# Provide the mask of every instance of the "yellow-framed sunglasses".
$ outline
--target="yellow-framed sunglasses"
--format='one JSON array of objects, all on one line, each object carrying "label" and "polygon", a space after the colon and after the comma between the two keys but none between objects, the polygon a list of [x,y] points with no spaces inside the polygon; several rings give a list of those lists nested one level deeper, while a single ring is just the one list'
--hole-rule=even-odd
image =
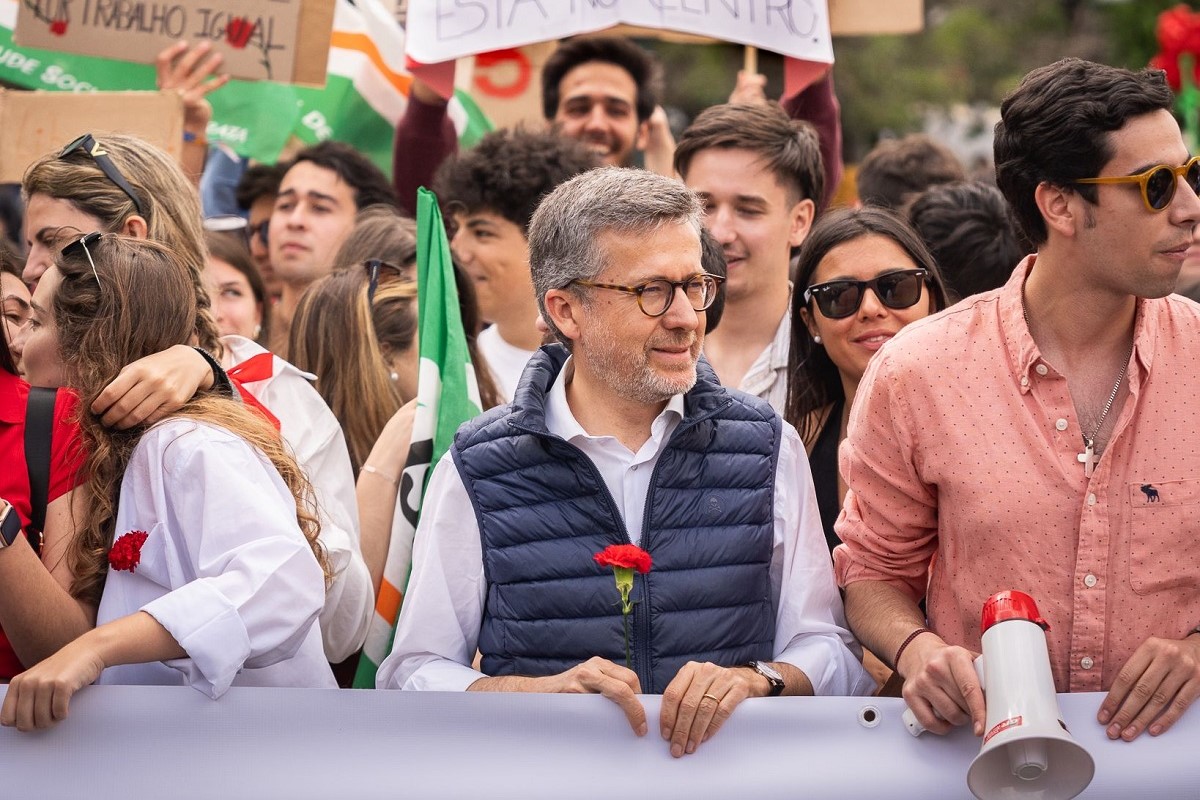
[{"label": "yellow-framed sunglasses", "polygon": [[1136,175],[1079,179],[1073,183],[1103,185],[1135,183],[1139,185],[1143,201],[1148,211],[1154,213],[1166,209],[1170,204],[1174,196],[1179,178],[1183,177],[1193,191],[1200,195],[1200,155],[1189,159],[1185,164],[1175,167],[1160,164]]}]

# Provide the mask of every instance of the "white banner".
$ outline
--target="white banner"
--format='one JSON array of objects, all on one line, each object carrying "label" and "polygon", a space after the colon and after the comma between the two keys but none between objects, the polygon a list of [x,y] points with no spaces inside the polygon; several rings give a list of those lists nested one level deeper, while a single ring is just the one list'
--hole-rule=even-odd
[{"label": "white banner", "polygon": [[[980,742],[963,728],[946,737],[911,737],[902,724],[903,701],[890,698],[772,698],[746,701],[713,739],[691,756],[673,760],[656,730],[659,697],[644,697],[652,733],[637,739],[616,706],[600,696],[233,688],[217,702],[184,687],[95,686],[73,697],[68,719],[48,731],[25,733],[0,728],[0,777],[6,797],[93,798],[356,798],[597,798],[601,797],[802,798],[971,799],[965,776]],[[1109,741],[1095,718],[1102,694],[1059,695],[1067,726],[1095,760],[1096,772],[1084,800],[1175,800],[1200,796],[1200,709],[1192,709],[1171,731],[1155,739],[1144,735],[1134,742]]]},{"label": "white banner", "polygon": [[833,63],[833,51],[826,0],[411,0],[408,10],[408,56],[422,63],[435,63],[478,53],[527,45],[611,27],[623,23],[650,28],[673,30],[756,46],[800,59]]}]

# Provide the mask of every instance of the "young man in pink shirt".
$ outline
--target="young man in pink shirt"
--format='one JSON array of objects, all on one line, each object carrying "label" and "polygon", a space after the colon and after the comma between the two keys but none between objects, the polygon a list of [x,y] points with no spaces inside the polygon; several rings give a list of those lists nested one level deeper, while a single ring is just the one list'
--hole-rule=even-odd
[{"label": "young man in pink shirt", "polygon": [[[980,610],[988,595],[1014,588],[1033,594],[1047,622],[1052,671],[1059,692],[1106,692],[1097,717],[1113,740],[1164,733],[1200,693],[1200,558],[1200,431],[1188,410],[1200,392],[1200,306],[1171,294],[1200,216],[1200,161],[1191,159],[1171,111],[1173,99],[1161,71],[1131,72],[1069,58],[1030,73],[1003,105],[994,143],[998,184],[1037,253],[1022,261],[1007,284],[908,327],[873,358],[860,387],[839,464],[850,489],[837,529],[845,544],[834,552],[849,621],[864,645],[893,664],[905,681],[904,696],[923,726],[938,733],[971,721],[977,736],[984,730],[985,700],[971,663],[980,646]],[[926,598],[928,622],[917,605]]]}]

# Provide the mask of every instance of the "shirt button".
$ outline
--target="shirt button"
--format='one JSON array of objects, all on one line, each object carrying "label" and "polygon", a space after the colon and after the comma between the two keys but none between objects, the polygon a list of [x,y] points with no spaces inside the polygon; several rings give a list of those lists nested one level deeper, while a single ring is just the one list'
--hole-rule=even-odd
[{"label": "shirt button", "polygon": [[638,465],[633,465],[630,470],[636,472],[638,469]]},{"label": "shirt button", "polygon": [[1046,365],[1040,363],[1036,365],[1035,370],[1040,376],[1044,376],[1048,373],[1048,369]]},{"label": "shirt button", "polygon": [[1020,382],[1022,386],[1027,386],[1029,382],[1028,376],[1022,375],[1020,379]]},{"label": "shirt button", "polygon": [[1065,431],[1068,426],[1068,420],[1061,418],[1055,422],[1055,426],[1058,431]]},{"label": "shirt button", "polygon": [[1097,501],[1096,495],[1093,493],[1089,493],[1087,497],[1087,502],[1089,506],[1095,505]]},{"label": "shirt button", "polygon": [[1089,588],[1095,587],[1098,582],[1098,580],[1095,575],[1089,574],[1085,576],[1083,581],[1085,585]]},{"label": "shirt button", "polygon": [[1091,657],[1083,657],[1080,662],[1080,665],[1083,669],[1088,670],[1092,669],[1094,662]]}]

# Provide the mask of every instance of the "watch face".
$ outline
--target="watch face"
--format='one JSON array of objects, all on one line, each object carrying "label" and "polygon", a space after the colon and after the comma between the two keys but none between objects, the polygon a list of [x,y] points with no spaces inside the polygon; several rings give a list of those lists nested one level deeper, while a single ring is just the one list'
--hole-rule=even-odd
[{"label": "watch face", "polygon": [[770,680],[783,682],[783,678],[782,674],[769,664],[760,661],[755,663],[755,669]]}]

